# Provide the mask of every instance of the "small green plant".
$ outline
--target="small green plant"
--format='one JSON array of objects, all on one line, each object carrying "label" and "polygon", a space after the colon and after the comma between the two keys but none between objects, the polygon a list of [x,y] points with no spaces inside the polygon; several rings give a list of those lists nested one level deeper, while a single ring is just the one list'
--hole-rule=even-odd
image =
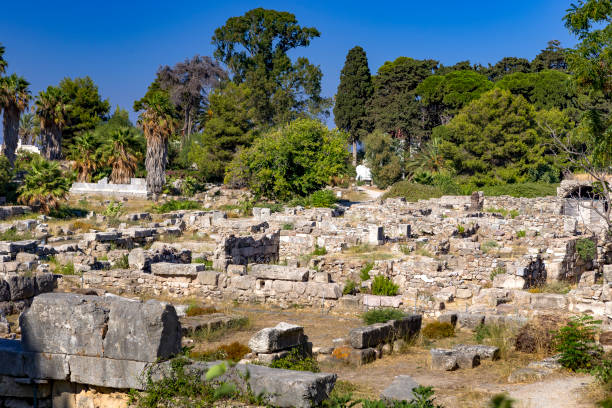
[{"label": "small green plant", "polygon": [[370,279],[370,272],[373,268],[374,264],[373,262],[368,262],[361,268],[360,273],[360,277],[361,281],[366,281]]},{"label": "small green plant", "polygon": [[123,203],[116,201],[112,201],[114,202],[109,203],[105,209],[103,215],[108,217],[111,218],[118,218],[121,213],[123,212]]},{"label": "small green plant", "polygon": [[399,247],[401,254],[408,255],[412,253],[412,249],[409,246],[401,244]]},{"label": "small green plant", "polygon": [[337,200],[335,193],[331,190],[320,190],[314,192],[308,196],[306,200],[309,207],[332,207],[336,204]]},{"label": "small green plant", "polygon": [[402,318],[406,316],[406,314],[400,310],[391,308],[382,308],[380,309],[372,309],[362,314],[362,319],[364,323],[368,325],[376,323],[384,323],[390,320],[397,320]]},{"label": "small green plant", "polygon": [[327,253],[327,251],[325,247],[320,247],[317,245],[315,245],[315,248],[312,253],[313,256],[317,256],[326,255]]},{"label": "small green plant", "polygon": [[510,399],[509,397],[503,394],[498,394],[493,397],[490,402],[489,407],[492,408],[512,408],[514,400]]},{"label": "small green plant", "polygon": [[510,217],[513,219],[519,216],[520,214],[518,210],[517,210],[514,209],[509,212]]},{"label": "small green plant", "polygon": [[463,225],[459,224],[458,226],[457,224],[457,232],[460,236],[461,235],[465,233],[465,227]]},{"label": "small green plant", "polygon": [[516,234],[517,238],[522,238],[526,237],[526,231],[524,230],[518,230]]},{"label": "small green plant", "polygon": [[12,228],[10,228],[0,234],[0,241],[6,241],[10,242],[33,239],[35,237],[29,232],[19,232]]},{"label": "small green plant", "polygon": [[358,291],[356,282],[350,279],[346,281],[346,283],[343,290],[343,295],[351,295],[357,292]]},{"label": "small green plant", "polygon": [[491,336],[490,325],[480,324],[474,330],[474,338],[477,343],[482,343],[484,339],[489,337]]},{"label": "small green plant", "polygon": [[495,276],[506,273],[506,268],[502,266],[498,266],[492,270],[490,274],[490,278],[492,282],[493,281],[495,277]]},{"label": "small green plant", "polygon": [[285,230],[292,230],[294,229],[294,225],[291,223],[286,223],[282,225],[282,229]]},{"label": "small green plant", "polygon": [[298,347],[292,349],[288,355],[274,361],[270,365],[270,367],[275,368],[285,369],[297,371],[302,371],[319,372],[320,370],[317,361],[313,358],[309,356],[305,356],[303,351]]},{"label": "small green plant", "polygon": [[74,275],[76,274],[74,264],[73,262],[69,262],[65,264],[59,264],[57,261],[53,264],[55,265],[55,269],[53,271],[54,273],[64,275]]},{"label": "small green plant", "polygon": [[114,269],[129,269],[129,264],[128,255],[123,255],[122,257],[117,260],[113,266]]},{"label": "small green plant", "polygon": [[498,243],[496,241],[492,240],[488,240],[481,245],[481,251],[486,254],[487,253],[491,251],[493,249],[498,247]]},{"label": "small green plant", "polygon": [[398,294],[399,286],[393,283],[390,279],[385,276],[377,275],[372,283],[372,294],[377,295],[390,296],[394,296]]},{"label": "small green plant", "polygon": [[585,369],[592,369],[594,359],[601,354],[601,349],[595,344],[595,334],[598,326],[601,322],[588,315],[577,317],[572,317],[569,322],[558,330],[555,336],[555,349],[560,355],[559,362],[565,367],[573,371]]},{"label": "small green plant", "polygon": [[438,339],[450,337],[454,337],[454,327],[451,323],[434,321],[427,324],[421,331],[423,335],[427,338],[432,339]]},{"label": "small green plant", "polygon": [[204,264],[206,268],[207,269],[211,269],[213,265],[213,261],[211,260],[209,260],[203,257],[192,258],[192,263],[200,264]]},{"label": "small green plant", "polygon": [[198,210],[202,209],[202,205],[196,201],[186,200],[171,200],[159,205],[153,205],[150,211],[161,214],[181,210]]},{"label": "small green plant", "polygon": [[580,259],[586,262],[590,262],[595,258],[596,252],[596,246],[594,242],[590,239],[586,238],[576,240],[576,251]]}]

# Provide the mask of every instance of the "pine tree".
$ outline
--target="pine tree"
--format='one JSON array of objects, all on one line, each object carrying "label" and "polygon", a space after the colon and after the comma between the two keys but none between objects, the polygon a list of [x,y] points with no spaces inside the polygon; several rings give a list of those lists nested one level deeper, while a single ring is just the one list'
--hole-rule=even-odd
[{"label": "pine tree", "polygon": [[371,125],[368,119],[367,108],[370,99],[373,93],[373,89],[372,80],[365,51],[361,47],[357,46],[348,51],[345,64],[341,72],[334,110],[334,118],[337,127],[349,133],[352,144],[353,158],[353,165],[356,165],[357,149],[357,142],[371,131]]}]

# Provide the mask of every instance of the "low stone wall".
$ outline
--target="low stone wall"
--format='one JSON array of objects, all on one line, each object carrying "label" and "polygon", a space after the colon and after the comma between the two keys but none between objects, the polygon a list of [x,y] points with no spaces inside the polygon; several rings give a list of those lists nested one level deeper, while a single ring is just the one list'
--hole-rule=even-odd
[{"label": "low stone wall", "polygon": [[27,206],[0,206],[0,220],[4,220],[8,218],[25,214],[31,212],[31,208]]},{"label": "low stone wall", "polygon": [[8,315],[20,313],[31,304],[33,298],[43,293],[52,292],[56,284],[55,277],[51,274],[47,273],[45,274],[39,274],[32,276],[20,274],[0,274],[0,315]]},{"label": "low stone wall", "polygon": [[73,184],[70,190],[70,194],[84,194],[91,195],[114,196],[120,197],[124,196],[129,197],[147,198],[148,192],[145,179],[139,178],[132,178],[130,184],[110,184],[105,177],[97,183],[83,183],[77,182]]},{"label": "low stone wall", "polygon": [[239,236],[231,235],[223,237],[214,253],[213,260],[213,267],[218,270],[225,271],[229,265],[247,265],[253,263],[267,263],[279,261],[279,243],[280,231],[267,234],[261,234],[254,236]]}]

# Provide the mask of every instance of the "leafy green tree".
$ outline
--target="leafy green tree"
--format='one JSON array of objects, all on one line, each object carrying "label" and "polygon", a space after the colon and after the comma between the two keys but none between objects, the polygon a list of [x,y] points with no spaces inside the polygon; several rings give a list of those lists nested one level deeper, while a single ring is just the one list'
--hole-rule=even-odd
[{"label": "leafy green tree", "polygon": [[176,113],[167,93],[159,92],[153,92],[139,101],[135,102],[135,109],[139,106],[142,110],[139,116],[139,124],[143,131],[146,142],[146,152],[145,165],[147,173],[146,179],[148,190],[155,194],[160,194],[165,183],[165,170],[167,162],[168,140],[171,135],[175,133],[177,122],[175,118]]},{"label": "leafy green tree", "polygon": [[576,107],[576,95],[574,87],[572,83],[571,76],[557,70],[546,69],[539,72],[531,73],[518,72],[504,76],[503,78],[495,83],[496,87],[508,90],[515,95],[521,95],[538,110],[556,108],[562,110]]},{"label": "leafy green tree", "polygon": [[400,139],[396,139],[387,133],[376,130],[365,138],[365,159],[371,171],[373,181],[379,188],[384,188],[401,179],[405,172],[405,150],[401,144],[405,142]]},{"label": "leafy green tree", "polygon": [[303,197],[326,186],[333,177],[346,175],[348,171],[348,162],[350,155],[346,147],[348,139],[346,133],[336,130],[330,130],[322,123],[313,119],[298,119],[268,132],[257,138],[252,146],[239,152],[228,168],[225,180],[228,184],[248,186],[257,196],[286,201],[298,197]]},{"label": "leafy green tree", "polygon": [[371,119],[375,128],[390,134],[394,137],[407,140],[406,149],[413,145],[418,145],[423,137],[426,128],[423,123],[423,114],[417,98],[416,88],[423,80],[434,73],[438,63],[433,60],[416,60],[406,57],[400,57],[392,62],[387,61],[379,68],[377,75],[373,78],[374,90],[370,108]]},{"label": "leafy green tree", "polygon": [[460,175],[478,175],[477,179],[480,183],[511,182],[527,181],[530,173],[540,166],[553,167],[553,158],[539,130],[536,120],[536,110],[521,96],[516,96],[507,91],[496,88],[486,93],[463,108],[448,125],[434,129],[434,135],[442,138],[440,149],[445,158]]},{"label": "leafy green tree", "polygon": [[6,70],[7,65],[8,65],[5,59],[4,58],[5,48],[0,42],[0,75],[4,74]]},{"label": "leafy green tree", "polygon": [[72,138],[79,132],[94,129],[96,125],[107,118],[110,108],[110,104],[108,100],[103,100],[100,94],[97,86],[89,76],[81,78],[64,78],[60,83],[58,87],[61,91],[63,102],[68,107],[65,117],[65,125],[62,131],[62,144],[65,149],[73,143]]},{"label": "leafy green tree", "polygon": [[5,147],[4,154],[12,165],[15,159],[15,152],[19,137],[19,123],[21,114],[28,108],[31,96],[28,88],[29,84],[24,78],[14,74],[0,78],[0,106],[3,110],[3,137]]},{"label": "leafy green tree", "polygon": [[365,51],[361,47],[357,46],[348,51],[345,63],[340,75],[340,81],[335,99],[334,114],[334,119],[337,127],[347,132],[350,136],[350,140],[352,144],[353,164],[355,167],[357,159],[357,142],[371,131],[371,124],[368,117],[367,108],[373,93],[373,88],[371,76]]},{"label": "leafy green tree", "polygon": [[10,190],[10,183],[14,175],[14,170],[11,164],[5,156],[0,156],[0,197],[6,197]]},{"label": "leafy green tree", "polygon": [[39,208],[40,211],[47,214],[52,210],[58,208],[62,201],[65,201],[72,183],[72,177],[63,173],[57,162],[48,161],[38,155],[31,163],[24,178],[24,183],[19,187],[17,191],[19,195],[18,201],[23,204]]},{"label": "leafy green tree", "polygon": [[471,70],[457,70],[444,75],[434,75],[427,78],[417,86],[416,93],[419,97],[421,102],[432,121],[432,127],[442,124],[447,124],[457,112],[467,104],[492,88],[493,84],[483,75]]},{"label": "leafy green tree", "polygon": [[537,72],[545,70],[557,70],[565,72],[567,71],[567,64],[565,54],[565,49],[561,47],[561,43],[557,40],[552,40],[548,42],[547,47],[538,54],[531,63],[531,72]]},{"label": "leafy green tree", "polygon": [[229,18],[223,26],[216,29],[212,41],[216,48],[214,56],[227,65],[233,76],[233,81],[237,84],[245,83],[251,91],[250,104],[256,114],[257,123],[264,126],[285,123],[305,112],[313,114],[325,113],[330,101],[320,96],[322,72],[318,66],[312,65],[305,57],[298,57],[294,63],[287,53],[297,48],[308,46],[313,38],[319,37],[320,33],[316,28],[299,26],[294,14],[259,8],[248,11],[242,16]]},{"label": "leafy green tree", "polygon": [[504,57],[498,62],[493,66],[489,66],[487,73],[489,79],[494,82],[500,80],[506,75],[511,74],[517,72],[522,72],[526,73],[531,71],[531,65],[529,61],[524,58],[510,57]]},{"label": "leafy green tree", "polygon": [[67,116],[69,107],[66,103],[61,90],[56,87],[49,86],[46,91],[40,91],[35,101],[36,116],[40,119],[41,136],[43,140],[43,149],[45,157],[50,160],[56,160],[61,158],[61,151],[63,131],[66,124]]},{"label": "leafy green tree", "polygon": [[231,162],[236,152],[241,148],[250,146],[255,134],[254,111],[248,107],[251,91],[243,85],[237,85],[233,83],[228,83],[223,88],[215,90],[209,95],[209,118],[204,129],[199,138],[193,141],[188,154],[189,162],[196,164],[202,178],[208,181],[222,181],[224,176],[227,165]]}]

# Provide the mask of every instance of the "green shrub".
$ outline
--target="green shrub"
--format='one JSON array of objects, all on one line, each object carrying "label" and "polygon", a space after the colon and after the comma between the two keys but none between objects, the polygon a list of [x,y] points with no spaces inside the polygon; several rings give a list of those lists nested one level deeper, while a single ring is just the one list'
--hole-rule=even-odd
[{"label": "green shrub", "polygon": [[76,274],[74,264],[73,262],[69,262],[65,264],[61,264],[55,260],[56,259],[52,257],[48,260],[50,264],[54,265],[54,268],[53,273],[57,274],[66,275],[74,275]]},{"label": "green shrub", "polygon": [[286,223],[282,225],[282,229],[285,230],[292,230],[294,229],[294,225],[290,223]]},{"label": "green shrub", "polygon": [[0,241],[5,241],[12,242],[16,241],[29,240],[35,238],[31,233],[27,231],[23,232],[19,232],[12,228],[10,228],[0,234]]},{"label": "green shrub", "polygon": [[343,291],[343,295],[347,295],[356,293],[358,291],[356,282],[350,279],[345,283],[345,285]]},{"label": "green shrub", "polygon": [[512,408],[514,400],[509,398],[508,396],[503,394],[498,394],[500,395],[495,395],[492,399],[489,405],[490,408]]},{"label": "green shrub", "polygon": [[199,257],[192,259],[192,263],[203,264],[205,265],[206,269],[211,269],[213,265],[213,261],[211,260],[209,260],[203,257]]},{"label": "green shrub", "polygon": [[581,238],[576,241],[576,251],[580,259],[586,262],[590,262],[595,258],[596,252],[596,246],[594,242],[590,239],[586,238]]},{"label": "green shrub", "polygon": [[287,356],[283,357],[272,362],[269,366],[273,368],[288,369],[288,370],[301,371],[319,372],[320,370],[317,361],[313,358],[308,356],[304,356],[303,351],[298,348],[293,348]]},{"label": "green shrub", "polygon": [[506,272],[506,268],[501,266],[498,266],[491,271],[490,278],[493,281],[495,277],[496,276],[500,274],[505,274]]},{"label": "green shrub", "polygon": [[114,269],[129,269],[129,262],[128,255],[124,255],[116,261],[114,265]]},{"label": "green shrub", "polygon": [[81,208],[75,208],[64,204],[60,204],[56,208],[49,210],[49,216],[53,218],[66,220],[76,218],[81,218],[87,216],[88,210]]},{"label": "green shrub", "polygon": [[314,207],[323,208],[328,207],[326,208],[332,207],[336,204],[337,200],[335,193],[331,190],[321,190],[311,193],[307,198],[308,207]]},{"label": "green shrub", "polygon": [[369,280],[370,279],[370,275],[369,272],[373,269],[374,263],[372,262],[368,262],[361,268],[360,273],[360,279],[363,281]]},{"label": "green shrub", "polygon": [[202,205],[196,201],[184,200],[171,200],[159,205],[154,205],[151,207],[151,211],[161,214],[179,210],[198,210],[202,209]]},{"label": "green shrub", "polygon": [[512,210],[510,210],[509,214],[512,219],[513,219],[519,216],[520,214],[518,210],[514,209]]},{"label": "green shrub", "polygon": [[430,339],[438,339],[450,337],[454,336],[454,327],[451,323],[434,321],[427,324],[421,331],[424,336]]},{"label": "green shrub", "polygon": [[327,254],[327,251],[325,247],[320,247],[317,245],[315,245],[315,249],[313,250],[312,255],[317,256],[319,256]]},{"label": "green shrub", "polygon": [[458,226],[457,224],[457,233],[460,234],[460,235],[465,233],[465,227],[463,225],[459,224]]},{"label": "green shrub", "polygon": [[595,343],[595,335],[597,327],[602,322],[595,320],[590,316],[586,315],[578,317],[572,317],[569,322],[558,330],[555,336],[555,349],[560,355],[559,362],[565,367],[573,371],[593,368],[593,361],[601,352]]},{"label": "green shrub", "polygon": [[255,195],[281,201],[287,201],[297,197],[304,197],[326,186],[333,176],[341,176],[349,172],[348,162],[350,154],[346,147],[348,137],[346,133],[336,130],[329,130],[325,124],[313,119],[297,119],[286,125],[275,128],[256,138],[252,146],[237,153],[227,169],[225,183],[236,186],[248,186]]},{"label": "green shrub", "polygon": [[114,201],[110,203],[109,203],[106,208],[103,214],[105,216],[113,218],[117,218],[123,211],[123,203],[118,201]]},{"label": "green shrub", "polygon": [[406,316],[406,314],[400,310],[391,308],[382,308],[380,309],[372,309],[362,314],[362,319],[364,323],[368,325],[376,323],[384,323],[390,320],[397,320],[402,318]]},{"label": "green shrub", "polygon": [[506,195],[514,197],[520,197],[531,198],[549,196],[556,196],[556,189],[559,184],[553,184],[537,182],[526,182],[528,183],[506,184],[484,186],[478,189],[484,192],[485,196],[499,196]]},{"label": "green shrub", "polygon": [[386,277],[381,275],[377,275],[374,279],[372,286],[372,294],[377,295],[390,296],[394,296],[398,294],[399,286],[393,283],[390,279]]},{"label": "green shrub", "polygon": [[612,355],[608,355],[603,357],[599,363],[595,365],[593,369],[591,370],[591,374],[595,376],[600,383],[606,385],[612,385]]},{"label": "green shrub", "polygon": [[481,250],[483,253],[487,253],[494,248],[498,247],[498,243],[496,241],[492,240],[488,240],[481,245]]},{"label": "green shrub", "polygon": [[526,237],[526,231],[524,230],[518,230],[516,234],[517,238],[522,238]]},{"label": "green shrub", "polygon": [[403,197],[408,201],[415,202],[423,199],[438,198],[445,194],[443,192],[439,187],[432,186],[409,182],[408,180],[403,180],[392,185],[389,190],[383,195],[383,199],[398,197]]}]

